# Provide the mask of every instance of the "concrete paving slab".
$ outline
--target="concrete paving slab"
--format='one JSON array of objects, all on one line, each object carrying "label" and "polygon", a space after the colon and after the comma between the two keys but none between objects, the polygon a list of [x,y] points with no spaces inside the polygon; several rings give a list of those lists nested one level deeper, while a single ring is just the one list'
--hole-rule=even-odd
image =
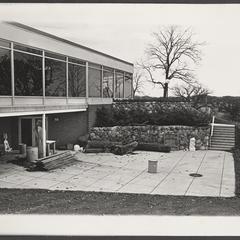
[{"label": "concrete paving slab", "polygon": [[50,187],[49,186],[49,190],[61,190],[76,191],[83,191],[87,189],[89,187],[79,184],[81,183],[65,182],[60,182],[60,183],[53,185]]},{"label": "concrete paving slab", "polygon": [[17,188],[15,183],[6,182],[4,181],[0,180],[0,188]]},{"label": "concrete paving slab", "polygon": [[15,185],[17,186],[15,187],[22,188],[28,188],[49,189],[50,187],[59,183],[58,181],[53,181],[53,180],[37,178],[33,178],[33,179],[27,182],[25,182],[22,184]]},{"label": "concrete paving slab", "polygon": [[13,183],[15,184],[19,184],[24,183],[35,179],[32,177],[21,175],[18,173],[14,173],[16,174],[13,174],[6,176],[0,178],[0,180],[7,182]]},{"label": "concrete paving slab", "polygon": [[44,179],[56,181],[64,181],[73,177],[75,175],[67,173],[52,172],[48,174],[45,174],[39,177],[40,179]]},{"label": "concrete paving slab", "polygon": [[[135,154],[120,156],[114,155],[110,153],[90,154],[79,153],[76,155],[79,161],[74,165],[65,167],[48,172],[28,172],[22,167],[11,164],[4,163],[0,163],[0,187],[35,188],[41,188],[53,190],[92,191],[124,192],[133,193],[180,195],[209,196],[222,196],[227,197],[234,196],[235,179],[233,158],[231,153],[220,151],[199,151],[191,152],[179,151],[167,153],[136,151]],[[147,172],[148,166],[148,161],[154,159],[158,159],[158,173],[152,174]],[[190,173],[198,173],[202,174],[202,178],[194,178],[189,176]]]}]

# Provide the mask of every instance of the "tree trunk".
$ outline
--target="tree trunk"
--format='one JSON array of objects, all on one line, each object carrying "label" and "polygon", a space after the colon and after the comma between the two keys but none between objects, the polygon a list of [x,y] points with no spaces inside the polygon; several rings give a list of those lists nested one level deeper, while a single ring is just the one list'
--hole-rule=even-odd
[{"label": "tree trunk", "polygon": [[164,87],[163,90],[164,88],[163,97],[166,98],[168,97],[168,83],[164,83]]}]

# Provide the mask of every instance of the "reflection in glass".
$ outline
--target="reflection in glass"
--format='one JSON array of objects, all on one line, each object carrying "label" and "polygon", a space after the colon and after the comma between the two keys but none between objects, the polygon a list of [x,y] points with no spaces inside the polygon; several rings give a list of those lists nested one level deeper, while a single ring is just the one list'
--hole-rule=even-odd
[{"label": "reflection in glass", "polygon": [[57,59],[64,60],[65,62],[66,58],[65,56],[50,52],[45,51],[45,56],[48,57]]},{"label": "reflection in glass", "polygon": [[42,58],[40,57],[27,54],[18,52],[14,52],[14,66],[15,88],[15,95],[20,96],[42,96]]},{"label": "reflection in glass", "polygon": [[11,60],[11,55],[10,50],[2,49],[0,47],[0,95],[11,95]]},{"label": "reflection in glass", "polygon": [[59,61],[46,58],[45,61],[45,92],[46,96],[66,96],[66,63],[64,62]]},{"label": "reflection in glass", "polygon": [[89,95],[89,97],[101,97],[101,70],[97,69],[89,68],[88,79]]},{"label": "reflection in glass", "polygon": [[115,98],[121,98],[125,97],[123,95],[123,90],[124,90],[123,86],[124,76],[122,72],[117,72],[116,70],[116,81],[115,94]]},{"label": "reflection in glass", "polygon": [[86,68],[83,66],[76,65],[72,64],[69,64],[68,67],[68,93],[69,97],[85,97],[86,95]]},{"label": "reflection in glass", "polygon": [[103,97],[109,98],[113,97],[113,82],[114,76],[113,72],[111,72],[103,71]]},{"label": "reflection in glass", "polygon": [[42,51],[40,50],[25,46],[19,45],[14,44],[14,49],[20,50],[26,52],[32,53],[35,54],[42,55]]},{"label": "reflection in glass", "polygon": [[132,74],[128,73],[125,73],[125,77],[124,88],[124,97],[127,98],[131,98],[132,96]]}]

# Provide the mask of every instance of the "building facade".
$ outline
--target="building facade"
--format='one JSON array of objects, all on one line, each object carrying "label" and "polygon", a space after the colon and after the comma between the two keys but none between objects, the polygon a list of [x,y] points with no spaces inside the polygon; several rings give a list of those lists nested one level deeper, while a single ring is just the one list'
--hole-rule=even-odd
[{"label": "building facade", "polygon": [[43,157],[46,153],[46,140],[55,140],[58,147],[65,145],[69,143],[73,144],[77,143],[79,136],[85,135],[93,124],[96,116],[96,109],[102,106],[110,106],[114,98],[132,98],[132,84],[133,64],[97,51],[27,26],[14,22],[2,22],[0,25],[0,127],[1,141],[4,133],[7,133],[9,143],[13,148],[17,148],[18,144],[24,143],[28,146],[37,146],[41,145],[43,149]]}]

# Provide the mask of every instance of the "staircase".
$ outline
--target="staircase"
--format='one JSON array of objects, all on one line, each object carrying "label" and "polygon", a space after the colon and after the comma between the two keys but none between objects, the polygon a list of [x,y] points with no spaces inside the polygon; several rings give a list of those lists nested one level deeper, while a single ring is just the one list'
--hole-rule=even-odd
[{"label": "staircase", "polygon": [[210,144],[210,150],[231,150],[231,148],[235,146],[235,125],[221,124],[213,124],[212,129],[212,134]]}]

